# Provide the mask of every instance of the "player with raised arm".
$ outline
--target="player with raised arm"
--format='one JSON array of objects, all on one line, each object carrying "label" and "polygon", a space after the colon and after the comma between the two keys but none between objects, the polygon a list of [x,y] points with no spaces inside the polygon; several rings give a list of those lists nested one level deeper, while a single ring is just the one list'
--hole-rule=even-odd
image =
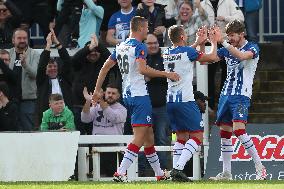
[{"label": "player with raised arm", "polygon": [[214,37],[214,27],[209,31],[211,38],[211,44],[212,44],[210,53],[206,54],[199,52],[194,48],[201,43],[204,43],[207,38],[207,28],[203,27],[198,30],[196,42],[193,46],[186,46],[187,36],[182,26],[178,26],[174,25],[169,28],[169,37],[173,45],[165,50],[163,55],[165,71],[175,72],[180,75],[180,81],[173,81],[168,78],[167,106],[169,117],[170,118],[172,131],[176,133],[177,139],[173,148],[173,168],[171,172],[172,180],[174,181],[187,182],[191,180],[182,172],[187,161],[190,160],[197,151],[203,140],[203,124],[199,108],[195,102],[192,83],[193,77],[193,67],[194,61],[202,61],[200,62],[211,60],[216,57],[217,49],[217,41]]},{"label": "player with raised arm", "polygon": [[221,146],[221,154],[223,161],[223,172],[219,173],[216,177],[212,177],[209,179],[218,180],[232,180],[231,167],[231,162],[233,150],[232,141],[231,137],[233,132],[245,148],[248,153],[252,158],[254,162],[256,170],[256,180],[266,180],[266,170],[261,161],[252,139],[246,132],[245,128],[248,116],[248,109],[250,105],[250,100],[252,93],[253,80],[259,58],[259,48],[257,44],[249,42],[244,38],[245,27],[243,22],[235,20],[227,24],[226,31],[229,43],[220,35],[217,41],[222,44],[224,48],[218,49],[215,61],[216,62],[223,58],[226,60],[227,68],[227,77],[220,95],[218,107],[216,124],[220,126]]},{"label": "player with raised arm", "polygon": [[149,162],[155,173],[157,180],[164,180],[168,178],[165,172],[160,167],[159,159],[154,147],[154,138],[151,119],[152,109],[150,99],[147,90],[144,76],[151,77],[166,77],[172,80],[176,81],[179,79],[179,75],[173,72],[160,71],[153,69],[146,65],[147,47],[141,42],[147,37],[148,29],[148,23],[146,19],[142,17],[137,16],[132,18],[130,25],[130,37],[123,42],[116,46],[115,50],[105,63],[98,77],[93,97],[93,101],[96,102],[101,98],[100,90],[105,77],[111,67],[118,63],[123,80],[122,86],[123,90],[123,99],[128,111],[131,116],[131,123],[133,128],[134,138],[132,142],[128,145],[121,163],[117,171],[114,175],[114,181],[119,182],[123,182],[127,181],[126,171],[137,157],[140,148],[144,145],[144,151]]}]

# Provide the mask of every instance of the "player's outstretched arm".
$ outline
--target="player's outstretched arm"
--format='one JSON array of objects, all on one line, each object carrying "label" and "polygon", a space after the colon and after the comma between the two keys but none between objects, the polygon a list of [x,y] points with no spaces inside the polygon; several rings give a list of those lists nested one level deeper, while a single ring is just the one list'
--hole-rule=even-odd
[{"label": "player's outstretched arm", "polygon": [[99,75],[97,79],[96,86],[94,91],[92,101],[93,99],[93,103],[95,103],[99,101],[101,97],[101,88],[105,79],[106,76],[109,71],[109,70],[117,63],[109,57],[104,64],[100,71]]},{"label": "player's outstretched arm", "polygon": [[252,51],[247,51],[243,52],[226,42],[223,38],[220,42],[230,53],[232,55],[236,58],[238,58],[240,61],[252,59],[254,55]]},{"label": "player's outstretched arm", "polygon": [[197,48],[197,46],[203,47],[208,40],[207,32],[208,30],[207,31],[207,26],[203,26],[199,28],[196,34],[196,39],[194,43],[194,44],[191,45],[192,48]]},{"label": "player's outstretched arm", "polygon": [[146,64],[146,60],[141,58],[136,59],[136,61],[138,63],[138,67],[140,74],[144,75],[151,78],[158,77],[165,77],[174,81],[178,81],[180,77],[179,76],[177,73],[173,72],[160,71],[152,68],[147,65]]},{"label": "player's outstretched arm", "polygon": [[217,55],[217,43],[219,36],[220,38],[221,32],[219,28],[220,27],[212,27],[209,31],[209,38],[211,45],[211,49],[209,53],[207,54],[203,54],[198,60],[198,61],[203,62],[213,63],[219,61],[219,57]]}]

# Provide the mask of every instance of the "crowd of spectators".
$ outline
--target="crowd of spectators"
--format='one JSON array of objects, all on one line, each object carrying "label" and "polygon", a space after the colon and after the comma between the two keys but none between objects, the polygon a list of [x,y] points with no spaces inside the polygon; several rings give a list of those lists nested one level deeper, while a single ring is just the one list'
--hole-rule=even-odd
[{"label": "crowd of spectators", "polygon": [[[227,22],[237,19],[250,23],[253,18],[249,15],[258,12],[242,8],[246,0],[231,0],[149,0],[63,0],[0,0],[0,112],[1,122],[0,131],[64,130],[77,130],[84,134],[95,134],[95,124],[103,113],[111,113],[108,107],[121,105],[103,102],[95,109],[90,109],[91,104],[87,98],[88,91],[93,91],[99,72],[110,53],[107,47],[114,46],[128,38],[131,18],[137,15],[148,19],[149,29],[149,34],[146,42],[149,53],[147,59],[149,66],[159,70],[163,69],[160,47],[171,45],[167,36],[167,29],[173,25],[183,25],[188,36],[187,45],[191,45],[195,40],[195,35],[199,27],[203,25],[211,26],[217,23],[223,30]],[[166,145],[170,143],[168,135],[169,125],[167,120],[165,99],[167,87],[166,79],[156,78],[147,83],[152,103],[156,145]],[[215,101],[215,86],[214,82],[216,70],[219,64],[223,71],[221,86],[226,76],[226,63],[209,65],[209,108],[214,110]],[[40,54],[33,49],[33,42],[29,37],[29,28],[35,23],[39,25],[47,42],[41,46],[45,50]],[[109,83],[121,89],[121,76],[117,64],[109,73],[103,86],[104,90]],[[255,28],[247,25],[249,36],[252,40],[257,41]],[[75,55],[70,57],[66,48],[79,48]],[[51,57],[51,48],[58,49],[59,58]],[[161,155],[161,165],[166,168],[167,155]],[[54,124],[50,115],[56,118],[62,117],[62,122]],[[108,115],[109,119],[105,123],[107,129],[113,117]],[[87,116],[90,112],[96,112],[97,118],[94,113],[91,118]],[[119,125],[128,121],[123,117]],[[119,128],[118,134],[123,134],[123,129]],[[246,20],[243,13],[248,16]],[[60,109],[55,113],[55,109]]]}]

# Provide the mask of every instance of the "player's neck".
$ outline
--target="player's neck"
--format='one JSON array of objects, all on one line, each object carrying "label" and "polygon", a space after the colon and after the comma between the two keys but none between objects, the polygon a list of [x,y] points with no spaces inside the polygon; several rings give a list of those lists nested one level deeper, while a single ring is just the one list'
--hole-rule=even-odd
[{"label": "player's neck", "polygon": [[240,48],[244,46],[246,42],[246,39],[244,38],[242,39],[241,39],[237,46],[237,48]]},{"label": "player's neck", "polygon": [[139,34],[135,33],[130,33],[129,38],[134,38],[138,41],[142,42],[143,40],[143,39]]},{"label": "player's neck", "polygon": [[184,42],[182,41],[179,42],[174,44],[173,45],[174,49],[175,48],[179,46],[185,46]]}]

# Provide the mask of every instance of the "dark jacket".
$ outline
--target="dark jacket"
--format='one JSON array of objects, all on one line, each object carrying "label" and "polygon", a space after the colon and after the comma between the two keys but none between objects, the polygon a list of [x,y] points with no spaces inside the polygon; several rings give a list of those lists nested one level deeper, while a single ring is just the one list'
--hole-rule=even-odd
[{"label": "dark jacket", "polygon": [[1,71],[0,76],[0,82],[5,82],[8,86],[10,91],[10,95],[9,99],[11,99],[16,98],[14,90],[15,90],[17,79],[17,75],[3,62],[4,61],[0,59],[0,67]]},{"label": "dark jacket", "polygon": [[0,48],[3,49],[8,49],[13,47],[12,40],[13,31],[18,27],[19,27],[21,21],[22,13],[11,0],[7,0],[4,5],[5,5],[10,12],[12,16],[9,17],[0,27]]},{"label": "dark jacket", "polygon": [[18,124],[18,108],[15,102],[11,101],[9,101],[5,107],[1,108],[0,109],[0,131],[18,131],[17,122]]},{"label": "dark jacket", "polygon": [[[151,101],[153,108],[158,107],[165,106],[166,104],[166,98],[168,86],[167,79],[165,78],[156,77],[158,78],[153,78],[149,81],[147,83],[148,90]],[[155,69],[157,70],[164,71],[164,69],[163,60],[161,55],[161,51],[160,50],[157,54],[151,55],[148,54],[147,57],[147,63],[150,67]]]},{"label": "dark jacket", "polygon": [[[39,121],[40,121],[42,117],[42,113],[48,109],[49,108],[49,104],[48,100],[50,95],[52,91],[52,84],[50,79],[48,75],[46,75],[46,68],[50,59],[50,51],[46,50],[45,50],[41,53],[37,72],[37,78],[36,78],[38,101],[37,106],[38,104]],[[58,76],[57,76],[59,84],[61,89],[65,104],[71,109],[72,107],[72,95],[71,97],[72,92],[71,87],[72,89],[72,84],[71,63],[70,56],[65,48],[62,48],[58,50],[59,56],[61,58],[62,66],[59,61],[57,61],[58,67]]]},{"label": "dark jacket", "polygon": [[[72,92],[74,105],[79,106],[83,106],[85,102],[85,99],[83,95],[83,87],[87,87],[88,91],[94,91],[97,79],[97,78],[102,67],[104,63],[110,55],[109,51],[106,47],[101,44],[99,44],[97,48],[98,52],[100,52],[100,57],[97,62],[93,63],[89,62],[86,57],[90,52],[88,45],[81,49],[73,56],[72,61],[73,68],[74,72],[74,79],[72,87]],[[117,79],[122,77],[117,73],[119,73],[119,69],[117,65],[117,63],[110,71],[106,77],[103,85],[103,89],[109,82],[110,77],[114,77],[117,82],[119,83],[119,79]]]},{"label": "dark jacket", "polygon": [[[148,21],[148,23],[149,33],[153,33],[156,27],[161,26],[169,27],[168,26],[165,16],[165,6],[163,5],[158,4],[154,4],[154,8],[155,7],[152,13],[152,15],[150,12],[148,6],[147,6],[143,3],[142,2],[143,8],[144,9],[136,9],[136,14],[137,16],[141,16],[147,19]],[[163,36],[162,34],[157,36],[160,46],[164,46],[163,43]]]}]

